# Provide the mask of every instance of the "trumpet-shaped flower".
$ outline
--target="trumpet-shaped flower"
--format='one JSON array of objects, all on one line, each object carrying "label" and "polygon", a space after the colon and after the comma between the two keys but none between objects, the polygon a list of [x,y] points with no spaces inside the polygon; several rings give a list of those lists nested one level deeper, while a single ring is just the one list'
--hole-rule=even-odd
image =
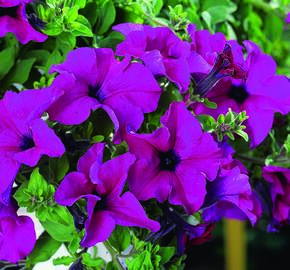
[{"label": "trumpet-shaped flower", "polygon": [[190,77],[187,59],[189,57],[190,51],[189,43],[182,41],[169,27],[154,27],[147,25],[128,23],[123,23],[113,27],[114,30],[121,32],[125,36],[125,40],[118,45],[116,49],[116,54],[122,56],[129,55],[139,59],[149,68],[154,75],[159,76],[165,76],[177,85],[182,93],[186,92],[190,83]]},{"label": "trumpet-shaped flower", "polygon": [[206,179],[214,180],[217,174],[222,156],[221,151],[212,137],[209,133],[203,133],[200,124],[188,110],[183,102],[173,102],[169,109],[161,119],[162,127],[150,134],[144,134],[128,133],[125,139],[128,144],[130,152],[136,155],[137,159],[130,169],[128,177],[129,188],[139,200],[147,200],[151,198],[156,198],[159,202],[163,202],[168,199],[171,204],[183,206],[188,214],[192,214],[199,209],[203,202],[206,194]]},{"label": "trumpet-shaped flower", "polygon": [[135,131],[139,129],[143,121],[143,113],[149,113],[156,109],[161,92],[160,87],[148,69],[139,63],[130,63],[129,57],[120,62],[114,58],[114,52],[110,49],[79,48],[69,53],[67,60],[63,63],[52,67],[50,71],[56,71],[60,73],[54,81],[51,87],[64,90],[64,95],[49,108],[48,112],[51,120],[55,120],[63,124],[73,125],[82,123],[89,117],[91,110],[95,110],[101,108],[105,110],[111,119],[115,127],[114,143],[120,143],[122,140],[122,133],[124,128],[129,124]]},{"label": "trumpet-shaped flower", "polygon": [[104,163],[102,163],[104,144],[99,143],[92,146],[79,160],[77,166],[78,171],[69,173],[63,180],[55,194],[55,199],[59,204],[69,206],[73,205],[79,198],[86,198],[87,202],[87,209],[88,217],[85,223],[86,232],[81,244],[88,247],[100,242],[107,240],[114,229],[116,224],[123,226],[136,226],[146,228],[153,231],[157,231],[160,227],[158,222],[149,219],[141,205],[134,195],[130,192],[126,192],[121,196],[127,177],[127,174],[130,167],[135,161],[135,157],[131,153],[126,153]]},{"label": "trumpet-shaped flower", "polygon": [[290,110],[290,82],[286,76],[279,75],[275,75],[276,69],[275,61],[268,55],[262,53],[256,44],[250,41],[244,41],[248,54],[245,63],[248,71],[245,80],[228,79],[221,84],[218,84],[208,93],[207,98],[217,104],[217,109],[210,109],[205,107],[201,104],[193,107],[196,114],[209,114],[217,118],[220,113],[225,114],[229,108],[236,112],[246,111],[249,117],[245,122],[247,132],[251,140],[251,147],[255,147],[261,143],[266,137],[272,127],[274,115],[275,111],[286,115]]},{"label": "trumpet-shaped flower", "polygon": [[52,157],[56,157],[60,156],[64,153],[65,149],[61,141],[56,135],[41,118],[46,109],[63,93],[49,89],[42,89],[40,90],[26,90],[17,94],[11,91],[7,91],[4,97],[0,102],[0,173],[1,177],[0,194],[0,202],[8,203],[10,195],[10,191],[15,177],[22,163],[33,168],[37,163],[43,154]]}]

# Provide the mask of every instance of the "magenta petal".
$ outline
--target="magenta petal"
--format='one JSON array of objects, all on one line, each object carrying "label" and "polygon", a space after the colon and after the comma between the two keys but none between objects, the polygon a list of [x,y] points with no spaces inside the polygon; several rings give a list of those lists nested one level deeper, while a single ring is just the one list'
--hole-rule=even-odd
[{"label": "magenta petal", "polygon": [[199,209],[203,203],[206,192],[206,180],[204,176],[200,174],[194,172],[192,169],[193,166],[187,162],[185,164],[182,162],[177,168],[175,175],[176,176],[171,179],[175,182],[172,183],[172,190],[169,196],[169,203],[176,205],[181,205],[185,208],[186,212],[190,215],[199,210]]},{"label": "magenta petal", "polygon": [[81,245],[85,247],[90,247],[96,244],[97,243],[106,241],[109,237],[113,231],[115,227],[115,222],[113,218],[111,216],[109,211],[99,211],[95,213],[94,213],[91,219],[92,220],[87,220],[85,224],[86,230],[85,236],[81,242]]},{"label": "magenta petal", "polygon": [[146,66],[147,67],[149,68],[153,75],[166,75],[166,71],[163,62],[163,58],[159,50],[153,50],[151,51],[145,52],[142,56],[142,58],[141,58]]},{"label": "magenta petal", "polygon": [[251,140],[251,147],[254,147],[260,144],[267,136],[272,128],[274,116],[274,111],[270,110],[257,110],[257,106],[256,103],[251,102],[253,103],[247,103],[246,106],[246,111],[249,116],[247,120],[247,131]]},{"label": "magenta petal", "polygon": [[168,129],[164,127],[162,127],[150,134],[137,134],[133,132],[127,133],[125,139],[129,147],[130,152],[135,154],[137,158],[142,159],[146,159],[151,160],[153,164],[158,164],[159,160],[158,156],[160,151],[168,151],[168,142],[170,135]]},{"label": "magenta petal", "polygon": [[101,165],[103,158],[103,153],[105,145],[104,143],[99,143],[95,144],[80,158],[77,164],[77,171],[83,173],[88,179],[90,176],[90,171],[93,164],[96,163],[98,167],[99,166]]},{"label": "magenta petal", "polygon": [[113,159],[106,162],[99,166],[99,164],[95,163],[91,169],[91,174],[94,175],[94,167],[98,165],[98,181],[93,183],[97,183],[96,190],[100,196],[105,195],[111,197],[119,196],[122,191],[126,181],[129,168],[133,164],[135,160],[135,156],[129,153],[126,153],[116,157]]},{"label": "magenta petal", "polygon": [[9,195],[5,193],[7,189],[9,189],[11,184],[12,184],[17,174],[20,167],[20,163],[13,159],[4,155],[2,152],[0,155],[0,173],[1,177],[0,194],[0,202],[2,202],[6,204],[9,200],[10,194]]},{"label": "magenta petal", "polygon": [[111,49],[103,48],[94,49],[86,47],[82,47],[74,50],[67,54],[67,58],[65,62],[51,67],[50,72],[58,72],[62,74],[66,72],[71,73],[75,75],[77,79],[84,78],[88,84],[92,84],[96,83],[96,78],[98,78],[98,82],[102,82],[105,78],[111,66],[116,60],[115,60],[113,51]]},{"label": "magenta petal", "polygon": [[136,226],[146,228],[154,232],[159,230],[160,226],[158,222],[149,219],[141,205],[134,195],[130,192],[126,192],[121,198],[112,200],[108,202],[108,210],[111,211],[111,214],[115,221],[117,225],[128,226]]},{"label": "magenta petal", "polygon": [[28,121],[36,118],[40,118],[50,105],[56,101],[59,97],[63,95],[63,91],[59,89],[54,88],[46,88],[38,90],[27,90],[17,93],[11,91],[7,91],[4,96],[3,103],[11,115],[12,116],[20,120]]},{"label": "magenta petal", "polygon": [[53,83],[50,87],[54,89],[59,89],[65,92],[64,93],[63,96],[50,106],[47,111],[51,120],[60,122],[60,123],[68,125],[73,125],[80,124],[86,120],[90,116],[91,110],[95,110],[99,105],[98,101],[88,96],[88,84],[82,80],[77,79],[76,77],[70,74],[61,74],[54,79]]},{"label": "magenta petal", "polygon": [[17,161],[21,163],[32,167],[36,165],[42,155],[46,155],[50,157],[59,157],[65,152],[65,148],[60,139],[56,135],[53,130],[49,128],[47,124],[41,119],[37,119],[33,121],[32,120],[30,128],[32,135],[33,140],[36,146],[27,150],[15,153],[13,156]]},{"label": "magenta petal", "polygon": [[94,196],[96,195],[89,195],[93,193],[94,189],[94,185],[87,179],[85,175],[79,172],[71,172],[65,176],[55,193],[55,201],[61,205],[65,205],[70,206],[79,199],[83,197]]},{"label": "magenta petal", "polygon": [[36,236],[34,228],[34,224],[31,218],[26,216],[22,216],[14,218],[8,216],[0,219],[0,260],[4,260],[8,261],[12,263],[17,263],[20,259],[24,259],[32,250],[35,244],[36,240]]},{"label": "magenta petal", "polygon": [[202,132],[200,124],[190,111],[188,111],[184,103],[185,102],[172,102],[170,105],[169,110],[162,116],[160,120],[162,124],[168,128],[170,132],[170,143],[183,159],[191,155],[193,149],[189,145],[196,142],[201,138]]},{"label": "magenta petal", "polygon": [[147,200],[151,198],[156,198],[159,202],[163,202],[167,199],[172,187],[171,186],[172,181],[170,181],[170,178],[173,177],[170,172],[166,172],[160,171],[158,163],[154,164],[150,160],[142,159],[135,162],[130,169],[128,177],[128,182],[130,191],[135,195],[138,200]]}]

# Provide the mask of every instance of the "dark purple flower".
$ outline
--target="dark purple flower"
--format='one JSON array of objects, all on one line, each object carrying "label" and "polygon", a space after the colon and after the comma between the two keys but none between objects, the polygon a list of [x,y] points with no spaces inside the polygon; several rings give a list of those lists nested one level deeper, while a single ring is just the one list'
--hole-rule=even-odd
[{"label": "dark purple flower", "polygon": [[266,137],[272,127],[274,115],[275,111],[286,115],[290,110],[290,83],[286,76],[275,75],[276,69],[276,65],[273,59],[268,55],[262,53],[256,44],[250,41],[244,41],[248,54],[244,65],[248,69],[246,80],[240,80],[232,79],[224,80],[222,84],[218,84],[208,93],[207,98],[217,104],[217,109],[210,109],[200,104],[192,106],[196,114],[209,114],[217,118],[220,113],[226,113],[230,107],[235,112],[245,111],[249,117],[245,124],[247,127],[246,131],[251,139],[251,148],[259,145]]},{"label": "dark purple flower", "polygon": [[79,198],[87,198],[87,207],[88,217],[85,223],[86,232],[81,244],[88,247],[100,242],[107,240],[114,229],[116,224],[123,226],[136,226],[146,228],[153,231],[157,231],[160,227],[158,222],[149,219],[144,210],[139,202],[131,192],[126,192],[121,196],[127,177],[127,173],[130,167],[135,162],[135,157],[129,153],[124,154],[106,162],[102,163],[104,144],[99,143],[91,147],[80,159],[77,165],[77,172],[70,173],[64,178],[55,194],[55,199],[59,204],[69,206],[73,205]]},{"label": "dark purple flower", "polygon": [[26,4],[34,0],[11,0],[9,1],[0,1],[0,37],[5,36],[8,32],[12,32],[16,36],[17,40],[23,44],[25,44],[32,40],[39,42],[43,42],[47,39],[47,35],[41,33],[35,30],[30,23],[26,15],[25,8]]},{"label": "dark purple flower", "polygon": [[129,172],[128,179],[129,188],[139,200],[147,200],[151,198],[155,198],[160,202],[164,202],[167,198],[171,204],[178,205],[182,205],[186,210],[189,215],[198,210],[202,204],[206,193],[205,187],[206,183],[206,178],[211,181],[215,179],[219,167],[221,156],[220,150],[210,134],[202,132],[200,124],[188,110],[183,102],[173,102],[169,109],[161,119],[162,127],[150,134],[138,134],[130,132],[125,139],[128,144],[130,152],[136,155],[137,160],[132,166]]},{"label": "dark purple flower", "polygon": [[187,59],[190,53],[189,45],[187,42],[183,41],[168,27],[154,27],[147,25],[128,23],[123,23],[113,27],[114,30],[121,32],[125,36],[125,40],[116,47],[116,54],[123,56],[129,55],[142,60],[145,65],[149,68],[154,75],[159,76],[165,76],[179,87],[181,93],[185,93],[187,90],[190,83],[190,77]]},{"label": "dark purple flower", "polygon": [[[249,219],[252,225],[254,225],[258,218],[255,211],[249,179],[247,175],[241,172],[239,165],[229,169],[229,163],[226,169],[222,168],[214,181],[208,182],[206,187],[207,191],[202,209],[202,216],[205,222],[217,222],[224,217],[238,219],[242,220]],[[232,165],[236,165],[234,161]]]},{"label": "dark purple flower", "polygon": [[42,89],[40,90],[27,90],[17,93],[11,91],[7,91],[4,97],[0,102],[0,169],[1,181],[0,194],[1,194],[0,201],[6,203],[9,201],[10,192],[13,181],[22,163],[32,167],[36,165],[42,155],[47,155],[51,157],[57,157],[62,155],[65,150],[61,141],[41,118],[46,109],[63,93],[49,89]]},{"label": "dark purple flower", "polygon": [[1,203],[0,204],[0,260],[4,260],[13,263],[17,263],[20,259],[24,259],[32,251],[36,241],[36,236],[34,228],[34,224],[31,218],[27,216],[18,216],[15,209],[11,204],[7,206]]},{"label": "dark purple flower", "polygon": [[269,190],[271,198],[272,203],[272,207],[270,215],[271,220],[267,230],[272,231],[276,231],[280,229],[283,225],[290,224],[290,169],[285,168],[276,166],[265,166],[262,170],[262,175],[269,184]]},{"label": "dark purple flower", "polygon": [[205,223],[193,225],[189,223],[179,214],[175,210],[164,205],[161,205],[163,215],[159,218],[161,227],[159,231],[150,233],[146,238],[145,241],[155,242],[159,239],[167,235],[174,230],[177,240],[177,256],[182,256],[186,249],[193,245],[198,245],[210,240],[212,237],[210,233],[214,227],[214,223]]},{"label": "dark purple flower", "polygon": [[288,24],[290,24],[290,12],[288,12],[286,18],[285,17],[285,22]]},{"label": "dark purple flower", "polygon": [[73,125],[82,123],[89,117],[91,110],[95,110],[101,108],[105,110],[114,124],[115,128],[114,142],[119,144],[122,140],[121,134],[126,126],[129,125],[135,130],[139,129],[143,121],[143,113],[149,113],[156,109],[161,92],[160,87],[148,69],[141,64],[137,63],[130,63],[129,57],[120,62],[114,58],[114,52],[110,49],[79,48],[69,53],[66,62],[52,67],[51,72],[56,71],[60,73],[53,82],[51,88],[63,89],[64,95],[47,110],[51,120],[55,120],[63,124]]}]

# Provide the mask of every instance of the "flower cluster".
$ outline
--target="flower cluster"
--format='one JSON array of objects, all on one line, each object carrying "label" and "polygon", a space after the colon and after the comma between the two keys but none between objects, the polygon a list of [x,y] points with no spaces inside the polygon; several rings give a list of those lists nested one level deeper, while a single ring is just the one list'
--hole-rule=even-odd
[{"label": "flower cluster", "polygon": [[[156,241],[173,229],[177,237],[179,256],[192,244],[199,244],[211,238],[210,233],[215,223],[225,217],[249,221],[254,226],[262,215],[262,211],[267,209],[270,218],[269,230],[275,230],[290,222],[289,182],[290,176],[289,169],[270,166],[264,167],[262,175],[268,183],[267,190],[271,197],[252,188],[247,169],[238,159],[234,158],[235,150],[230,146],[228,137],[218,140],[215,133],[205,130],[200,116],[208,115],[217,120],[230,109],[237,114],[245,111],[248,117],[245,123],[245,130],[249,137],[251,148],[255,148],[262,143],[271,130],[275,113],[286,114],[290,112],[290,83],[286,76],[276,75],[276,64],[270,56],[265,54],[251,41],[244,41],[244,47],[233,40],[227,40],[222,33],[211,34],[206,30],[196,30],[195,25],[188,25],[188,40],[183,40],[169,28],[129,23],[112,27],[124,35],[124,40],[115,49],[82,47],[71,51],[64,62],[51,66],[50,71],[56,76],[51,85],[37,90],[25,90],[19,93],[7,91],[0,103],[0,174],[1,178],[0,195],[0,259],[16,262],[30,253],[36,240],[32,220],[28,217],[17,215],[12,187],[18,187],[19,182],[14,183],[17,176],[27,167],[39,166],[40,161],[62,156],[69,151],[63,133],[84,125],[95,116],[94,111],[104,111],[113,124],[112,133],[101,143],[88,142],[88,147],[82,153],[75,166],[63,178],[54,195],[55,202],[68,208],[85,204],[82,208],[84,235],[80,244],[84,247],[90,247],[109,238],[116,225],[142,227],[152,232],[147,237],[147,241]],[[12,31],[21,43],[26,43],[30,40],[44,41],[46,37],[32,28],[24,12],[27,1],[0,2],[0,37]],[[174,100],[165,108],[160,108],[161,95],[168,90],[167,85],[172,86],[181,98]],[[163,112],[158,114],[160,125],[148,128],[145,120],[159,109]],[[106,158],[104,153],[121,144],[125,145],[126,151]],[[151,200],[161,209],[158,219],[146,207],[146,203]],[[197,224],[191,224],[185,219],[197,213],[201,214]],[[209,108],[200,98],[216,103],[216,108]],[[4,248],[3,242],[9,242],[8,248]],[[264,206],[267,200],[271,202],[270,206]],[[22,241],[24,233],[27,241]]]}]

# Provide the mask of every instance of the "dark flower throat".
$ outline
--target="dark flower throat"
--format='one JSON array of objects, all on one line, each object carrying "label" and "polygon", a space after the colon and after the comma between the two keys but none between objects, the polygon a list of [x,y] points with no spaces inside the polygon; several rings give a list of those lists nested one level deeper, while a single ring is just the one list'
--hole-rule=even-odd
[{"label": "dark flower throat", "polygon": [[90,85],[88,86],[89,94],[88,92],[89,97],[91,97],[95,99],[99,102],[101,103],[104,99],[104,96],[101,90],[101,86],[97,84],[98,85]]},{"label": "dark flower throat", "polygon": [[23,151],[27,150],[31,148],[35,147],[35,144],[33,140],[30,136],[23,136],[22,139],[20,146],[20,149]]},{"label": "dark flower throat", "polygon": [[18,6],[3,8],[5,7],[0,7],[0,17],[5,16],[9,16],[13,18],[16,18],[17,16],[17,10],[19,6],[18,4]]},{"label": "dark flower throat", "polygon": [[180,162],[180,157],[176,154],[174,150],[170,150],[165,152],[161,151],[159,152],[160,164],[160,166],[159,164],[161,170],[171,171],[173,172],[175,171],[177,166]]}]

